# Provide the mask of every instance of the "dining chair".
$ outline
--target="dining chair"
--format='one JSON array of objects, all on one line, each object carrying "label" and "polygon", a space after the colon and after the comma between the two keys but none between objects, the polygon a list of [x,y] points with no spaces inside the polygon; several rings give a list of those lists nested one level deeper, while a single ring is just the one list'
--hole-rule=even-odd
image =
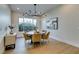
[{"label": "dining chair", "polygon": [[25,40],[29,40],[30,38],[27,33],[23,33]]},{"label": "dining chair", "polygon": [[25,39],[25,44],[27,40],[29,43],[29,39],[30,41],[31,39],[30,35],[29,37],[27,33],[23,33],[23,35]]},{"label": "dining chair", "polygon": [[33,44],[33,46],[35,42],[39,42],[41,45],[41,34],[37,33],[34,33],[32,36],[32,40]]},{"label": "dining chair", "polygon": [[43,41],[45,40],[49,41],[48,40],[50,33],[51,32],[47,32],[43,34],[42,37]]}]

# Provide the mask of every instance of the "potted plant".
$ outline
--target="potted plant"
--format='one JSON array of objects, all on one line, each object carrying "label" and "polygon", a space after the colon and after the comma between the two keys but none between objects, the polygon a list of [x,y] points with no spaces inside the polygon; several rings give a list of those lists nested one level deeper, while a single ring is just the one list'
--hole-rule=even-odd
[{"label": "potted plant", "polygon": [[11,26],[8,26],[10,30],[10,34],[13,34],[13,28],[15,27]]}]

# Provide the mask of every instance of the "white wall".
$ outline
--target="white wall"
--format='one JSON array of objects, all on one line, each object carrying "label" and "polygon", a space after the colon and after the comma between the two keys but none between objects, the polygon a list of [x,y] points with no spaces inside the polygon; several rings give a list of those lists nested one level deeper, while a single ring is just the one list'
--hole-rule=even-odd
[{"label": "white wall", "polygon": [[11,22],[14,27],[15,27],[13,31],[17,33],[18,32],[18,28],[19,20],[18,22],[20,15],[21,17],[21,14],[13,11],[12,12],[11,16],[12,14],[12,21]]},{"label": "white wall", "polygon": [[11,23],[11,13],[9,7],[6,5],[0,5],[0,35],[4,34],[9,28],[8,27]]},{"label": "white wall", "polygon": [[9,8],[8,5],[1,5],[0,3],[0,53],[3,53],[4,51],[4,39],[3,41],[4,37],[4,34],[5,36],[6,32],[9,32],[9,28],[8,27],[11,23],[11,13]]},{"label": "white wall", "polygon": [[79,47],[79,5],[61,5],[59,6],[53,10],[48,12],[47,14],[48,16],[47,17],[42,19],[43,20],[42,25],[42,29],[46,29],[46,25],[45,21],[52,17],[58,17],[59,24],[57,25],[59,25],[59,29],[57,30],[52,30],[54,29],[50,30],[52,34],[52,38],[53,38],[60,41],[70,44],[74,46],[75,46]]}]

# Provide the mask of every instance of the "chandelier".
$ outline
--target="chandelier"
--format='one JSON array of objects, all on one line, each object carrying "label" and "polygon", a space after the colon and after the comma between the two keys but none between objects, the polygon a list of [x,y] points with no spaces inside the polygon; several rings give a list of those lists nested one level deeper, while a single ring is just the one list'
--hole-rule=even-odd
[{"label": "chandelier", "polygon": [[27,11],[29,12],[25,11],[23,14],[23,16],[27,15],[28,16],[34,16],[41,17],[42,16],[40,11],[39,15],[36,8],[37,6],[37,4],[33,4],[34,8],[34,12],[31,10]]}]

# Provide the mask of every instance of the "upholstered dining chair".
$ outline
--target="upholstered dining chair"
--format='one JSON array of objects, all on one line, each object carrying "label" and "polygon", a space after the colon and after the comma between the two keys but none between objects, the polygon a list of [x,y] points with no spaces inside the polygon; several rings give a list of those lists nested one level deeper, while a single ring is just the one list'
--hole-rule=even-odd
[{"label": "upholstered dining chair", "polygon": [[27,33],[23,33],[25,40],[29,40],[30,38]]},{"label": "upholstered dining chair", "polygon": [[35,42],[39,42],[41,45],[41,34],[37,33],[36,33],[32,35],[32,38],[33,46]]},{"label": "upholstered dining chair", "polygon": [[28,43],[29,45],[29,40],[31,40],[31,36],[30,38],[27,33],[23,33],[23,35],[25,39],[25,45],[27,40],[28,45],[27,43],[28,48],[29,47]]},{"label": "upholstered dining chair", "polygon": [[50,33],[51,32],[47,32],[43,34],[42,37],[43,41],[45,40],[49,41],[48,40]]}]

